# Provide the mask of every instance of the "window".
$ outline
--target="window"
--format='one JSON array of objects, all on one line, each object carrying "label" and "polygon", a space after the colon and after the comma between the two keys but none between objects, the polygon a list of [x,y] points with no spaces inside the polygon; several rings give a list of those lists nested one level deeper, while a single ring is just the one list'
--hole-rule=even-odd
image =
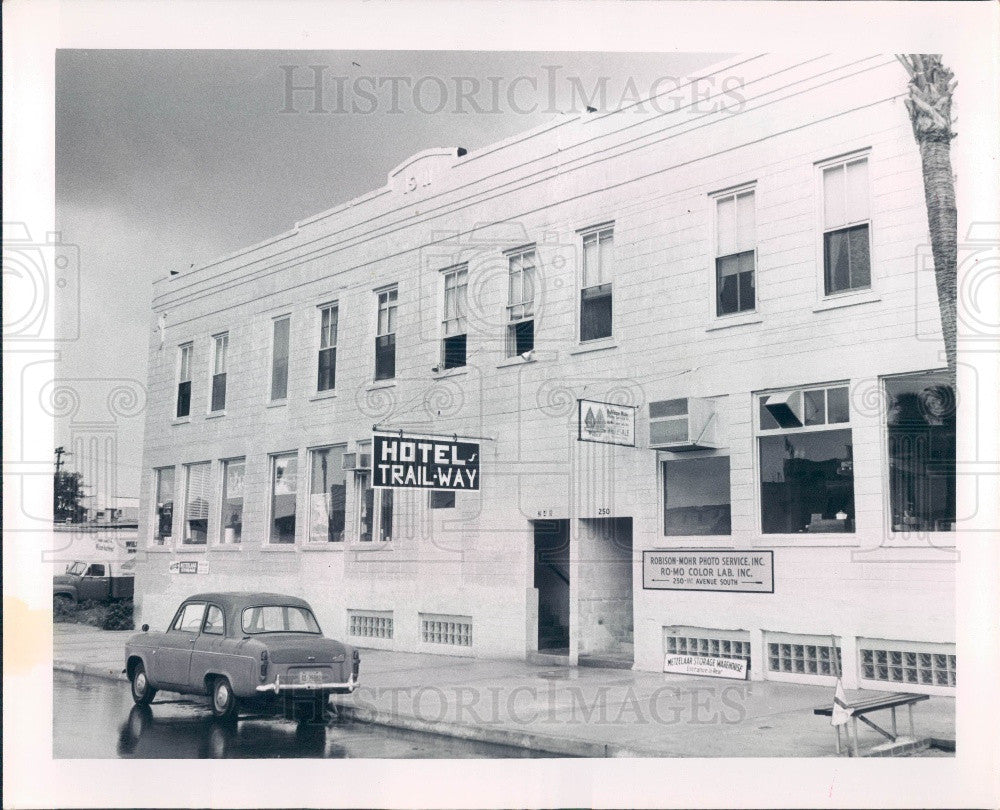
[{"label": "window", "polygon": [[209,605],[207,611],[203,631],[206,634],[219,635],[224,635],[225,631],[224,622],[224,615],[221,609],[214,605]]},{"label": "window", "polygon": [[822,177],[823,187],[824,269],[825,291],[826,295],[871,287],[869,185],[867,156],[847,160],[824,167]]},{"label": "window", "polygon": [[347,445],[340,445],[333,447],[320,448],[310,451],[311,465],[309,542],[341,542],[344,538],[346,503],[346,474],[343,469],[343,456]]},{"label": "window", "polygon": [[898,641],[862,638],[857,640],[860,651],[860,674],[862,679],[901,684],[918,684],[926,686],[956,687],[957,663],[954,645],[948,644]]},{"label": "window", "polygon": [[220,541],[224,544],[237,544],[241,542],[243,515],[245,463],[245,458],[227,460],[222,463],[223,484],[222,501],[222,518],[221,522],[222,530]]},{"label": "window", "polygon": [[728,456],[710,456],[710,457],[670,459],[662,462],[664,495],[664,535],[669,536],[700,535],[731,535],[730,490],[730,461]]},{"label": "window", "polygon": [[179,363],[176,408],[176,417],[181,418],[190,416],[191,390],[191,367],[193,356],[193,344],[188,343],[179,347]]},{"label": "window", "polygon": [[397,287],[378,292],[378,305],[375,356],[375,380],[387,380],[395,377],[396,334],[396,324],[398,293]]},{"label": "window", "polygon": [[393,621],[392,612],[372,611],[349,611],[349,635],[357,637],[389,639],[393,639]]},{"label": "window", "polygon": [[272,361],[271,380],[271,401],[283,400],[287,398],[289,361],[290,317],[286,316],[273,321]]},{"label": "window", "polygon": [[205,609],[205,603],[197,602],[195,603],[188,603],[181,608],[176,617],[171,629],[175,631],[198,633],[201,627],[201,624]]},{"label": "window", "polygon": [[925,374],[888,378],[884,383],[889,405],[887,420],[891,525],[892,531],[947,531],[952,530],[956,514],[956,417],[954,392],[945,374]]},{"label": "window", "polygon": [[357,476],[357,484],[359,511],[358,539],[362,542],[371,542],[374,536],[384,543],[392,540],[394,494],[392,489],[375,489],[371,487],[370,473],[366,472]]},{"label": "window", "polygon": [[213,369],[211,395],[211,412],[224,411],[226,404],[227,360],[229,340],[228,332],[213,337]]},{"label": "window", "polygon": [[321,307],[320,337],[320,344],[318,356],[318,368],[317,391],[321,392],[335,389],[336,379],[336,353],[339,309],[337,304],[332,304]]},{"label": "window", "polygon": [[508,255],[509,270],[508,323],[507,331],[506,350],[507,357],[516,357],[534,349],[534,296],[536,271],[534,249],[530,249]]},{"label": "window", "polygon": [[849,422],[848,389],[846,385],[824,388],[791,390],[759,397],[759,460],[761,495],[762,529],[764,533],[825,533],[854,532],[853,443]]},{"label": "window", "polygon": [[453,491],[431,491],[429,500],[431,509],[446,509],[455,508],[456,502],[456,493]]},{"label": "window", "polygon": [[96,563],[89,566],[84,575],[90,577],[106,577],[106,569],[104,564],[96,564]]},{"label": "window", "polygon": [[699,628],[679,628],[675,631],[665,633],[664,640],[666,653],[672,655],[708,656],[717,658],[750,660],[750,641],[744,639],[746,633],[739,633]]},{"label": "window", "polygon": [[716,315],[721,316],[755,309],[755,258],[756,244],[755,193],[753,189],[734,192],[716,197],[716,257],[715,262],[716,284]]},{"label": "window", "polygon": [[205,463],[186,465],[185,519],[184,523],[183,544],[205,544],[207,540],[208,519],[210,508],[210,493],[211,463]]},{"label": "window", "polygon": [[292,453],[271,456],[271,505],[269,539],[269,543],[284,544],[294,543],[296,530],[297,454]]},{"label": "window", "polygon": [[472,647],[472,618],[467,616],[441,616],[421,614],[421,638],[424,643],[441,644],[468,647]]},{"label": "window", "polygon": [[612,286],[615,266],[614,257],[613,228],[609,227],[583,234],[583,276],[581,292],[580,321],[580,342],[612,337]]},{"label": "window", "polygon": [[467,267],[463,266],[444,272],[444,298],[442,360],[444,369],[462,367],[466,365],[467,355],[467,301],[466,303],[468,276]]},{"label": "window", "polygon": [[839,640],[828,636],[803,636],[769,632],[765,634],[767,654],[767,664],[769,672],[826,676],[840,676],[842,657]]},{"label": "window", "polygon": [[244,609],[242,616],[242,628],[244,633],[251,634],[282,632],[294,632],[316,634],[320,634],[320,628],[311,611],[306,608],[298,606],[268,605]]},{"label": "window", "polygon": [[173,467],[155,469],[155,510],[153,530],[153,542],[157,545],[163,545],[172,542],[175,472]]}]

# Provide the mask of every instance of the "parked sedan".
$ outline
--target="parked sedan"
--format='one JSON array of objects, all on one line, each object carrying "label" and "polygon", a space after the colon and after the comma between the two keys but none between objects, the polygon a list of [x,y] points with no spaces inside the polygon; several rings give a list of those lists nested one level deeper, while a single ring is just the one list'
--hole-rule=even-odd
[{"label": "parked sedan", "polygon": [[135,703],[142,705],[149,704],[159,690],[211,696],[212,713],[218,717],[235,717],[240,704],[256,710],[285,707],[305,703],[320,709],[326,706],[330,694],[352,693],[358,686],[360,655],[353,647],[324,637],[308,603],[300,598],[270,593],[230,592],[197,594],[181,603],[166,632],[150,632],[147,624],[126,642],[126,670]]}]

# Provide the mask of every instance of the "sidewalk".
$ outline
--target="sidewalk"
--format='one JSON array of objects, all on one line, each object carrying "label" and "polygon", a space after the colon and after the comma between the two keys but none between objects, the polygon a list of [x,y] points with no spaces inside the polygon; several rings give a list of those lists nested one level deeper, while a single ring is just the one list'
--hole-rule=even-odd
[{"label": "sidewalk", "polygon": [[[362,649],[361,687],[352,695],[335,698],[348,716],[360,721],[575,756],[724,757],[834,757],[836,740],[828,718],[813,716],[813,708],[832,704],[832,688],[772,682],[736,681],[623,670],[556,667],[504,660],[489,660]],[[110,632],[62,623],[54,625],[54,669],[123,680],[123,645],[130,632]],[[915,706],[916,736],[954,740],[954,698],[934,697]],[[885,741],[863,725],[858,735],[863,748]],[[872,693],[848,692],[849,699]]]}]

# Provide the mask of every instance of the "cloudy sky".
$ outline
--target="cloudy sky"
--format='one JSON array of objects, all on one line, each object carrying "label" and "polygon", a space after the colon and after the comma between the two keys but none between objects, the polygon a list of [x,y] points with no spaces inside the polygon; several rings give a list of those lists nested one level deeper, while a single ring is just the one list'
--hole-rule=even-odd
[{"label": "cloudy sky", "polygon": [[[627,54],[499,52],[62,50],[56,57],[56,183],[57,227],[64,241],[80,247],[80,338],[64,347],[56,374],[63,380],[89,380],[86,396],[101,396],[93,381],[132,380],[145,384],[152,281],[172,271],[185,269],[290,228],[294,222],[385,184],[387,172],[412,154],[434,146],[463,146],[471,151],[590,104],[608,110],[660,92],[671,94],[680,82],[724,57],[718,54]],[[137,496],[142,444],[142,414],[119,419],[109,495]],[[73,425],[57,421],[56,443],[69,443]],[[69,467],[87,471],[95,460],[72,458]],[[318,98],[313,89],[318,75],[323,83]]]}]

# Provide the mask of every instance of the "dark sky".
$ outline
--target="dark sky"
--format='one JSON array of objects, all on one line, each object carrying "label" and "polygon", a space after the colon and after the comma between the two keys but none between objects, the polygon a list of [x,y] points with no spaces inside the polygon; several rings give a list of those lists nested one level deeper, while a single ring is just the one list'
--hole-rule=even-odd
[{"label": "dark sky", "polygon": [[[57,373],[61,378],[134,379],[145,384],[152,281],[174,269],[183,270],[290,228],[295,222],[385,184],[387,173],[410,155],[433,146],[462,146],[472,151],[590,104],[608,110],[649,96],[652,91],[671,92],[681,81],[724,57],[717,54],[638,54],[494,52],[61,50],[56,63],[56,219],[63,241],[80,246],[81,339],[64,346]],[[116,495],[137,496],[141,454],[142,416],[119,422]],[[318,115],[312,90],[285,95],[288,74],[295,85],[312,85],[316,72],[310,66],[320,66],[324,84]],[[69,425],[57,422],[57,443],[68,439]]]}]

